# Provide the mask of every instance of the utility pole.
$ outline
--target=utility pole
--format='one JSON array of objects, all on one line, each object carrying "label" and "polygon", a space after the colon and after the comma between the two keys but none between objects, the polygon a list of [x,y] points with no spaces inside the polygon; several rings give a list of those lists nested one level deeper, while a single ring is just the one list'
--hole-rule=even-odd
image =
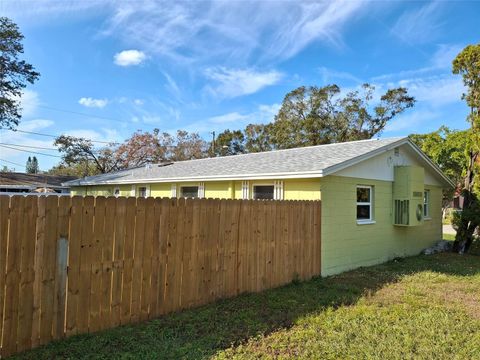
[{"label": "utility pole", "polygon": [[211,132],[212,136],[212,157],[216,156],[215,155],[215,131],[213,131]]}]

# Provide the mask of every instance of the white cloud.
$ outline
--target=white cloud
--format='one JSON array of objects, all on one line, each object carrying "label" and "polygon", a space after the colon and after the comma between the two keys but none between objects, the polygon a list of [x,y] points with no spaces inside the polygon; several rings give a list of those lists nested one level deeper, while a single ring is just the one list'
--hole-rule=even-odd
[{"label": "white cloud", "polygon": [[146,55],[142,51],[136,50],[124,50],[114,55],[114,63],[117,65],[125,67],[128,66],[133,66],[138,65],[145,61],[146,59]]},{"label": "white cloud", "polygon": [[384,131],[385,134],[400,132],[415,133],[424,128],[429,123],[433,122],[438,119],[441,114],[440,112],[426,109],[422,110],[417,110],[402,114],[395,118],[390,122],[387,125]]},{"label": "white cloud", "polygon": [[406,79],[398,82],[398,85],[408,88],[409,92],[420,102],[427,103],[433,106],[439,106],[461,101],[461,96],[464,91],[464,86],[460,77],[451,75],[440,75],[431,77],[421,78]]},{"label": "white cloud", "polygon": [[425,4],[419,8],[405,11],[398,19],[391,29],[392,34],[410,45],[424,43],[436,38],[442,25],[441,18],[441,1],[434,1]]},{"label": "white cloud", "polygon": [[108,104],[108,100],[106,99],[96,99],[89,97],[83,97],[77,102],[80,104],[86,107],[102,108],[106,106]]},{"label": "white cloud", "polygon": [[333,82],[334,83],[336,78],[337,79],[346,80],[356,83],[363,83],[364,81],[350,73],[342,71],[339,71],[325,67],[320,67],[318,70],[321,76],[322,76],[322,80],[323,84],[328,84]]},{"label": "white cloud", "polygon": [[266,72],[259,72],[252,69],[230,69],[223,67],[219,67],[215,68],[207,68],[204,73],[207,78],[214,81],[216,85],[208,85],[206,88],[207,91],[219,97],[231,98],[244,95],[252,94],[260,90],[265,87],[278,83],[283,76],[283,74],[274,70]]},{"label": "white cloud", "polygon": [[79,137],[96,141],[109,142],[117,142],[122,140],[122,139],[117,129],[103,128],[98,129],[100,130],[82,129],[78,129],[68,130],[68,135],[76,137]]},{"label": "white cloud", "polygon": [[40,103],[38,93],[34,91],[26,89],[22,91],[22,95],[20,101],[22,109],[22,115],[25,117],[34,115]]},{"label": "white cloud", "polygon": [[433,68],[440,69],[452,69],[452,62],[456,56],[460,53],[464,46],[456,44],[440,44],[437,48],[430,61]]},{"label": "white cloud", "polygon": [[243,115],[237,112],[232,112],[222,115],[216,116],[209,118],[209,121],[216,124],[223,124],[236,122],[245,120],[245,119],[249,118],[248,115]]},{"label": "white cloud", "polygon": [[133,102],[135,105],[140,106],[144,104],[144,100],[140,99],[134,99]]},{"label": "white cloud", "polygon": [[179,61],[190,62],[211,59],[222,59],[230,64],[234,61],[243,64],[250,59],[253,53],[268,61],[284,60],[292,57],[313,43],[319,42],[332,46],[342,46],[342,33],[345,25],[365,12],[367,0],[345,0],[313,2],[291,1],[215,1],[195,2],[159,1],[149,0],[139,1],[90,0],[86,1],[30,0],[17,0],[3,3],[2,12],[14,18],[23,18],[28,20],[28,24],[51,22],[53,18],[63,20],[97,16],[101,14],[107,19],[103,26],[102,35],[114,36],[128,44],[134,44],[151,53]]},{"label": "white cloud", "polygon": [[[202,120],[194,122],[183,128],[188,131],[197,132],[206,136],[210,135],[211,131],[215,131],[218,133],[228,128],[236,130],[238,129],[242,129],[247,125],[253,123],[259,124],[260,123],[267,123],[272,121],[280,108],[280,104],[276,104],[266,105],[262,104],[252,111],[243,113],[237,112],[232,112],[215,116]],[[177,129],[169,129],[168,132],[173,132]]]},{"label": "white cloud", "polygon": [[338,46],[342,44],[341,34],[344,26],[348,21],[358,16],[363,9],[365,1],[358,1],[338,0],[340,1],[310,2],[290,1],[268,2],[221,1],[203,2],[165,2],[160,6],[155,2],[148,1],[136,2],[117,2],[113,8],[113,15],[108,22],[106,35],[118,36],[128,43],[137,44],[155,54],[167,57],[176,61],[190,62],[211,59],[222,59],[230,63],[234,62],[242,63],[249,59],[254,51],[263,59],[276,61],[292,57],[309,45],[318,41],[331,45]]}]

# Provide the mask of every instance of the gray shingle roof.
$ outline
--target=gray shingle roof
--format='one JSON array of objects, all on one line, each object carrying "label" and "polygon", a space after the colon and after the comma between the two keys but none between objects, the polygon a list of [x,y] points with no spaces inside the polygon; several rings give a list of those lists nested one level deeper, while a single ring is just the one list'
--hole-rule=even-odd
[{"label": "gray shingle roof", "polygon": [[79,185],[112,184],[148,182],[158,182],[200,180],[242,179],[297,176],[321,177],[339,166],[360,161],[377,153],[385,148],[390,148],[408,142],[407,138],[403,137],[391,138],[356,141],[265,152],[176,162],[168,164],[157,164],[89,177],[68,182],[67,184],[72,186]]}]

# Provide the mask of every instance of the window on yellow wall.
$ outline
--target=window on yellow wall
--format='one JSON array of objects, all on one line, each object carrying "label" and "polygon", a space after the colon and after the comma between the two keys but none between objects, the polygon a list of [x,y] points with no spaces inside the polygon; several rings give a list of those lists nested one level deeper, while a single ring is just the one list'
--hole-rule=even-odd
[{"label": "window on yellow wall", "polygon": [[429,190],[425,190],[424,193],[424,209],[423,207],[424,214],[424,218],[429,218],[430,216],[430,192]]},{"label": "window on yellow wall", "polygon": [[139,187],[138,190],[138,196],[141,197],[147,197],[147,188],[145,187]]},{"label": "window on yellow wall", "polygon": [[357,199],[356,206],[356,218],[358,223],[365,222],[369,222],[373,221],[373,187],[364,185],[358,185],[356,189],[356,195]]},{"label": "window on yellow wall", "polygon": [[120,189],[117,187],[114,188],[114,192],[113,192],[115,197],[121,196],[120,195]]},{"label": "window on yellow wall", "polygon": [[254,199],[263,200],[273,200],[274,198],[274,186],[272,185],[256,185],[254,186],[253,187],[253,197]]},{"label": "window on yellow wall", "polygon": [[186,198],[198,198],[199,196],[199,187],[197,186],[182,186],[181,189],[181,197]]}]

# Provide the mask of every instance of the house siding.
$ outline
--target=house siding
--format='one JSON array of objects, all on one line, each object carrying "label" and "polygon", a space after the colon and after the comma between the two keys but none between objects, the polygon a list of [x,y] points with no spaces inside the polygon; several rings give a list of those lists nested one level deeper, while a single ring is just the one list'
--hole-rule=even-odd
[{"label": "house siding", "polygon": [[[399,257],[409,256],[417,254],[423,249],[432,245],[442,238],[441,208],[442,188],[425,184],[425,189],[430,190],[430,219],[424,221],[422,225],[414,227],[406,227],[394,226],[392,220],[393,182],[356,178],[332,176],[323,177],[321,182],[322,200],[322,275],[327,276],[355,268],[377,264]],[[374,224],[357,224],[356,217],[356,185],[374,185]]]},{"label": "house siding", "polygon": [[[313,178],[311,179],[289,179],[283,180],[284,184],[284,200],[318,200],[321,198],[320,189],[320,178]],[[206,198],[223,199],[242,199],[242,181],[206,181],[204,184]],[[120,185],[121,196],[131,196],[131,190],[133,185],[136,190],[135,194],[138,194],[138,188],[144,186],[150,187],[150,196],[157,197],[171,197],[171,192],[172,184],[175,184],[177,191],[177,196],[180,196],[180,191],[182,186],[198,186],[200,182],[179,182],[177,183],[156,183],[148,184]],[[72,195],[83,195],[106,196],[113,195],[115,185],[100,185],[98,186],[92,186],[72,187],[71,191]],[[253,180],[249,181],[249,193],[251,199],[253,192],[253,186],[258,185],[273,185],[275,180],[270,179],[266,180]]]}]

